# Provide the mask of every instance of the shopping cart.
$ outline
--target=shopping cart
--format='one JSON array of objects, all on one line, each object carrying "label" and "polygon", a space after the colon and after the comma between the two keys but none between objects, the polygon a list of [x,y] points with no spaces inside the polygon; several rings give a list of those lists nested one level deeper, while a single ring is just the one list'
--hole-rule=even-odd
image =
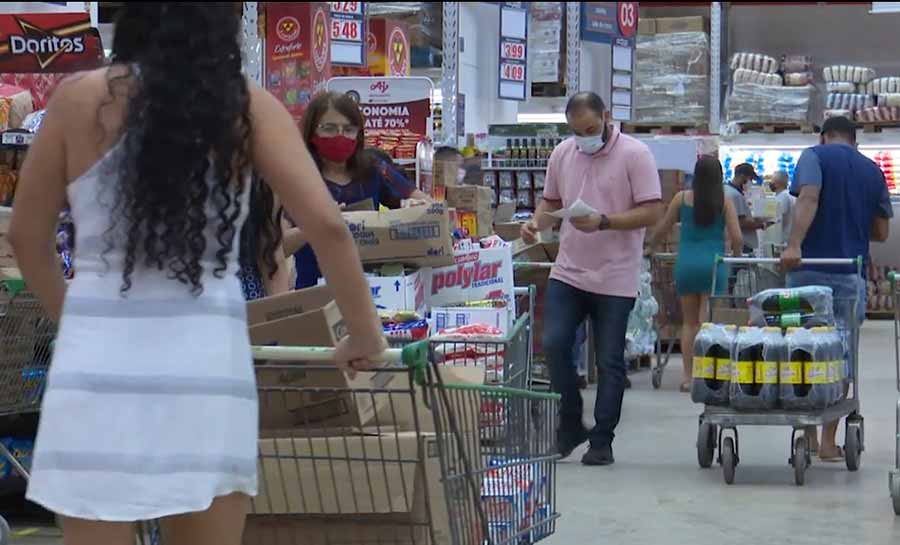
[{"label": "shopping cart", "polygon": [[[891,286],[891,293],[893,298],[894,320],[895,365],[897,370],[896,383],[898,392],[900,392],[900,274],[892,271],[888,275]],[[889,488],[892,499],[893,507],[896,515],[900,515],[900,398],[898,398],[896,412],[896,430],[895,439],[896,443],[895,452],[895,469],[889,473]]]},{"label": "shopping cart", "polygon": [[[533,323],[536,298],[536,290],[534,286],[514,288],[514,294],[516,301],[516,317],[508,334],[503,339],[479,338],[461,340],[437,335],[431,339],[432,350],[437,362],[451,361],[456,365],[476,365],[486,368],[488,372],[487,381],[493,385],[501,385],[530,391],[532,384],[533,336]],[[438,323],[434,326],[439,330],[467,324],[444,324]]]},{"label": "shopping cart", "polygon": [[[386,359],[393,364],[370,374],[371,386],[294,386],[290,377],[303,376],[306,383],[324,384],[340,375],[333,367],[320,365],[333,357],[333,350],[319,348],[255,347],[255,359],[267,362],[257,366],[261,411],[294,406],[293,416],[302,420],[283,432],[264,431],[259,450],[259,496],[253,501],[244,543],[338,543],[355,541],[460,545],[518,545],[537,542],[554,533],[557,519],[554,438],[558,396],[512,388],[450,383],[442,379],[450,369],[429,361],[425,342],[386,352]],[[344,407],[352,420],[367,412],[366,424],[339,429],[318,427],[315,420],[327,406]],[[394,424],[402,419],[407,414],[410,431],[396,431]],[[503,428],[504,434],[484,434],[485,428]],[[322,380],[309,380],[319,374]]]},{"label": "shopping cart", "polygon": [[657,331],[655,365],[651,371],[651,382],[654,389],[661,388],[663,374],[668,364],[674,348],[675,343],[680,342],[680,337],[682,320],[681,307],[675,290],[674,275],[674,269],[676,254],[672,253],[657,253],[651,255],[651,281],[652,293],[660,308],[655,319],[655,327]]},{"label": "shopping cart", "polygon": [[[51,346],[55,333],[55,327],[43,310],[38,300],[27,290],[22,280],[2,280],[0,284],[0,417],[9,418],[38,413],[42,398],[51,358]],[[25,480],[29,479],[29,469],[17,458],[6,444],[0,441],[0,456],[11,467],[13,472]],[[10,532],[7,522],[0,516],[0,545],[8,543]]]},{"label": "shopping cart", "polygon": [[[718,462],[722,465],[724,479],[727,484],[733,484],[736,468],[740,461],[738,426],[786,426],[792,428],[789,464],[794,468],[795,483],[799,486],[804,484],[806,470],[811,462],[810,445],[802,432],[804,428],[818,426],[845,418],[845,460],[848,470],[855,471],[859,468],[861,455],[864,450],[864,421],[860,411],[858,380],[852,380],[852,396],[823,410],[813,411],[789,411],[780,409],[763,411],[740,411],[726,407],[707,406],[699,418],[697,445],[698,463],[703,468],[710,468],[718,449]],[[771,273],[779,261],[772,258],[717,258],[715,268],[728,266],[730,271],[743,271],[750,277],[749,286],[765,285],[765,281],[759,283],[755,280]],[[843,304],[851,307],[849,324],[843,324],[838,319],[838,328],[847,340],[847,347],[852,377],[858,377],[859,364],[858,359],[859,323],[857,312],[858,296],[852,299],[833,298],[835,305]],[[710,321],[715,321],[717,309],[747,308],[745,296],[723,295],[710,295]],[[862,259],[803,259],[802,265],[843,265],[857,267],[857,274],[862,275]],[[730,275],[729,285],[740,291],[740,282]],[[711,294],[716,294],[715,275]]]},{"label": "shopping cart", "polygon": [[[655,325],[657,330],[656,351],[656,366],[652,369],[651,382],[654,389],[661,388],[663,374],[672,354],[675,343],[680,343],[682,320],[681,305],[677,295],[674,276],[674,268],[677,254],[669,253],[659,253],[651,255],[652,292],[659,305]],[[735,300],[743,299],[762,290],[784,286],[784,277],[774,264],[759,264],[752,275],[749,268],[736,265],[730,278],[728,288]]]}]

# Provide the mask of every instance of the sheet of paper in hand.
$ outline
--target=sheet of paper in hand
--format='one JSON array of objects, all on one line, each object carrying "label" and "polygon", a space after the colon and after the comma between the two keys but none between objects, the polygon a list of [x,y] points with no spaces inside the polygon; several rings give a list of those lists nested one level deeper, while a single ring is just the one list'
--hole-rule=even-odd
[{"label": "sheet of paper in hand", "polygon": [[549,213],[550,216],[560,219],[567,219],[583,217],[598,213],[597,210],[592,207],[579,198],[567,208]]}]

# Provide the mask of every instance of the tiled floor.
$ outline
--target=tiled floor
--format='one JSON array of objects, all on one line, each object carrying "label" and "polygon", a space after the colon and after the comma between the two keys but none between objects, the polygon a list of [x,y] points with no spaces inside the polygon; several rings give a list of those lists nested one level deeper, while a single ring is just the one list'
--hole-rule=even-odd
[{"label": "tiled floor", "polygon": [[[893,514],[887,488],[887,476],[894,463],[894,447],[896,394],[892,323],[872,321],[865,326],[862,339],[862,413],[866,420],[866,450],[861,471],[849,474],[843,465],[815,462],[807,474],[807,486],[798,489],[793,483],[793,472],[787,464],[790,432],[784,428],[745,429],[741,431],[742,460],[734,487],[724,485],[720,469],[701,470],[697,468],[695,443],[698,407],[692,404],[686,394],[677,393],[680,361],[674,361],[665,378],[663,390],[652,391],[647,372],[633,377],[635,388],[627,392],[623,417],[616,444],[617,465],[606,468],[585,468],[578,463],[581,450],[560,466],[558,487],[562,517],[557,533],[547,545],[593,544],[638,545],[788,544],[797,545],[832,543],[887,544],[900,539],[900,524]],[[46,545],[62,543],[56,529],[37,529],[19,524],[13,544]]]}]

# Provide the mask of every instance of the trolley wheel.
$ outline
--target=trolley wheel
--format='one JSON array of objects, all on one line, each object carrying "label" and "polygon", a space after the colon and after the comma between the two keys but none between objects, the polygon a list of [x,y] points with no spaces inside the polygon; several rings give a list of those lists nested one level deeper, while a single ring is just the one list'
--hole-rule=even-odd
[{"label": "trolley wheel", "polygon": [[726,484],[730,485],[734,483],[737,459],[734,440],[732,437],[728,437],[723,440],[721,455],[721,462],[723,470],[723,474]]},{"label": "trolley wheel", "polygon": [[651,377],[651,382],[653,389],[660,389],[662,382],[662,369],[657,368],[652,370]]},{"label": "trolley wheel", "polygon": [[846,466],[849,471],[854,472],[858,470],[861,462],[862,446],[862,431],[858,422],[848,420],[845,430],[846,436],[844,449]]},{"label": "trolley wheel", "polygon": [[698,428],[697,447],[698,464],[702,469],[709,469],[712,465],[717,437],[716,436],[717,431],[715,426],[708,423],[700,423]]},{"label": "trolley wheel", "polygon": [[805,472],[808,466],[808,454],[807,439],[804,437],[798,437],[795,441],[791,462],[794,469],[795,483],[798,486],[803,486],[805,482]]},{"label": "trolley wheel", "polygon": [[0,515],[0,545],[8,545],[10,541],[11,531],[8,522]]}]

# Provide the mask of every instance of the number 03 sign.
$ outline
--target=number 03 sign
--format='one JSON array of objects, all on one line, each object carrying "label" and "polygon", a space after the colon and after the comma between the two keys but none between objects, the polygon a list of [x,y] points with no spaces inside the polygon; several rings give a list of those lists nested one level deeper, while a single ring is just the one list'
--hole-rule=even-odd
[{"label": "number 03 sign", "polygon": [[500,7],[499,57],[498,61],[499,77],[498,98],[524,101],[526,97],[527,73],[527,27],[528,13],[524,2],[503,2]]}]

